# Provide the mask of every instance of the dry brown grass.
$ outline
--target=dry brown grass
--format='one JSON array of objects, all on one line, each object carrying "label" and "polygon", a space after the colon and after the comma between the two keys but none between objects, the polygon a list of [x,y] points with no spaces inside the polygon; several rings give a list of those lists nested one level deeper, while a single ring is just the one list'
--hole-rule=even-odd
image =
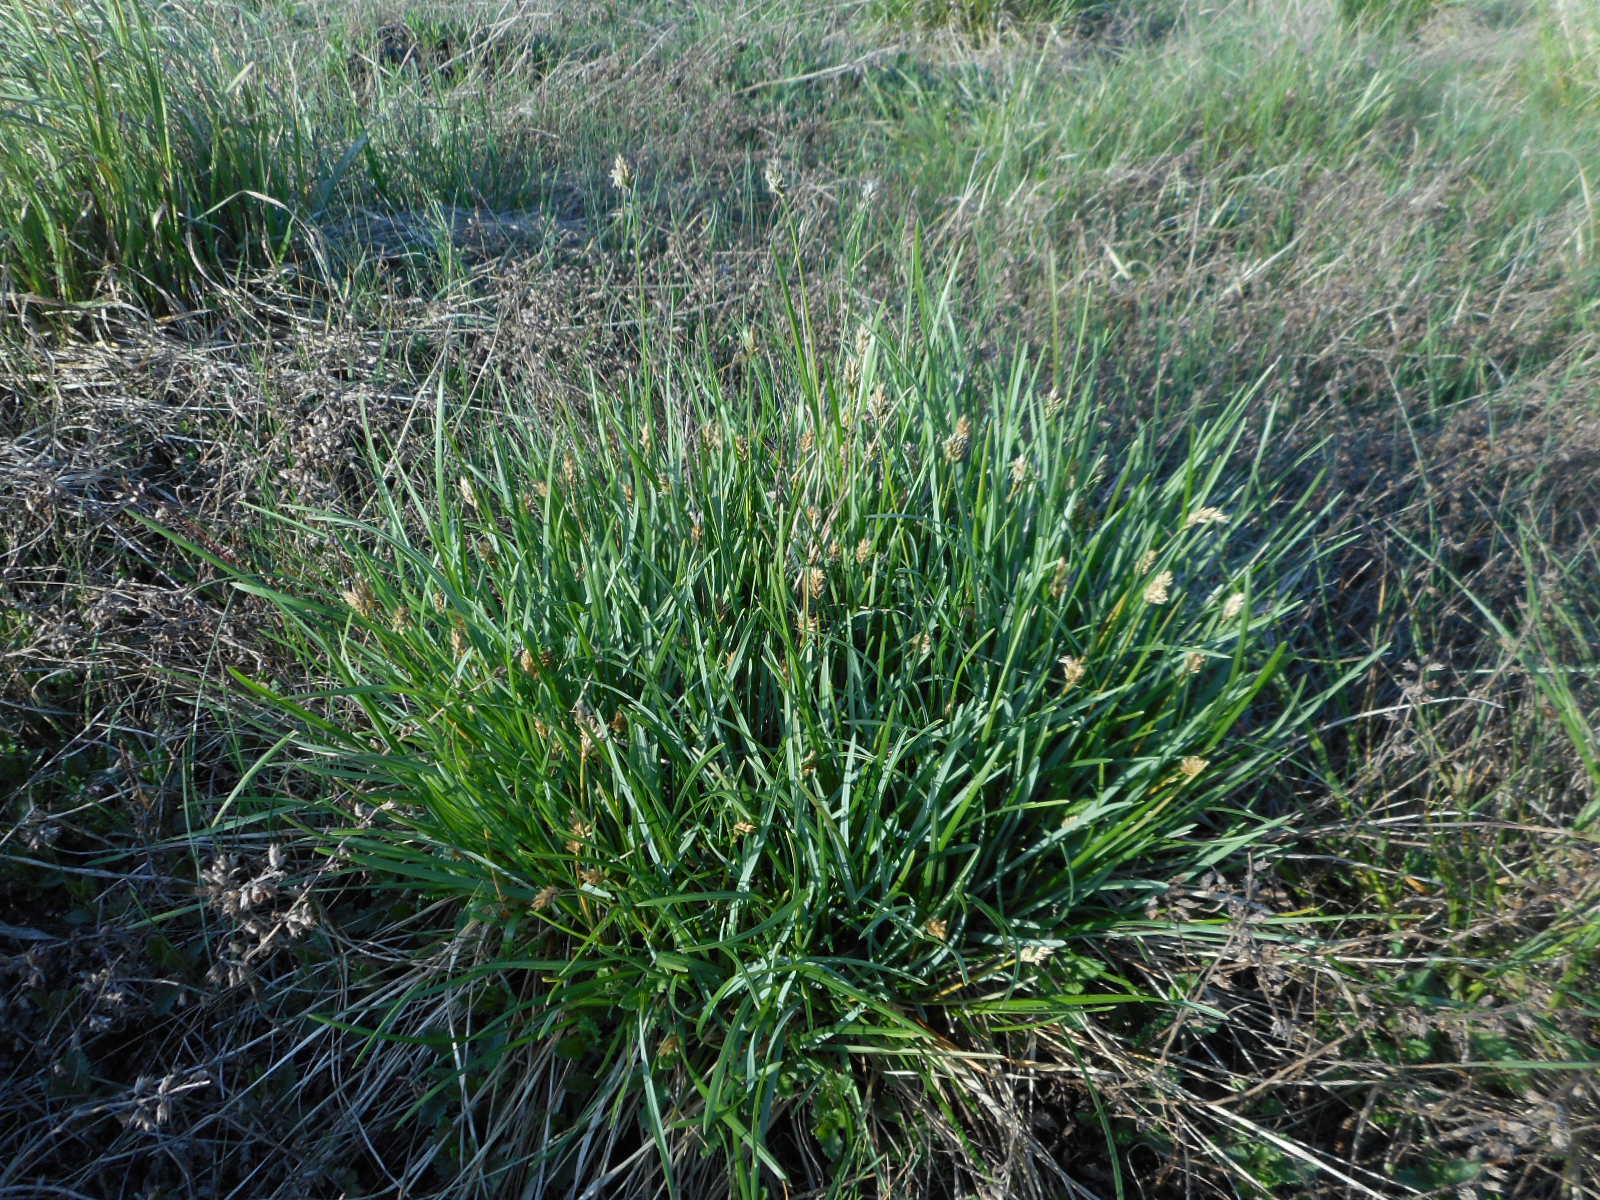
[{"label": "dry brown grass", "polygon": [[[220,843],[197,834],[259,746],[192,698],[231,668],[266,677],[287,669],[264,614],[146,522],[162,523],[225,559],[250,556],[263,532],[249,504],[302,503],[358,511],[367,500],[367,435],[423,453],[437,388],[468,409],[505,385],[550,408],[639,368],[639,317],[736,372],[746,325],[769,337],[779,268],[794,270],[751,162],[783,159],[822,348],[840,342],[858,314],[897,297],[895,273],[838,267],[842,196],[862,182],[841,168],[828,106],[862,71],[774,101],[745,90],[778,69],[722,39],[686,55],[622,45],[553,65],[529,102],[544,138],[596,147],[552,184],[542,220],[466,207],[446,213],[457,263],[446,282],[406,264],[427,221],[393,212],[325,231],[330,245],[373,246],[377,284],[343,317],[317,288],[247,287],[206,315],[168,321],[130,311],[64,326],[37,312],[7,331],[0,374],[0,701],[12,739],[0,745],[7,823],[0,848],[0,1196],[450,1195],[482,1165],[447,1161],[454,1114],[447,1095],[405,1118],[428,1055],[402,1046],[360,1059],[361,1040],[293,1019],[329,1005],[353,970],[383,971],[408,930],[369,893],[326,891],[299,850],[275,868],[264,837]],[[1002,210],[941,210],[929,224],[932,253],[1003,245],[1005,255],[969,256],[964,279],[992,350],[1059,345],[1053,313],[1092,314],[1100,392],[1131,422],[1257,383],[1284,406],[1287,456],[1312,448],[1352,540],[1301,636],[1309,653],[1337,645],[1346,661],[1388,647],[1278,797],[1295,814],[1275,861],[1184,886],[1163,902],[1219,919],[1216,947],[1169,946],[1147,964],[1151,984],[1206,1003],[1227,1020],[1179,1016],[1097,1082],[1134,1190],[1156,1197],[1237,1192],[1217,1159],[1241,1156],[1284,1195],[1396,1195],[1404,1170],[1424,1195],[1600,1197],[1600,1095],[1595,1070],[1600,842],[1574,825],[1596,787],[1534,673],[1569,666],[1581,712],[1595,714],[1600,444],[1590,277],[1569,267],[1581,208],[1548,212],[1504,248],[1507,218],[1467,162],[1420,164],[1400,188],[1387,166],[1216,164],[1161,154],[1072,181],[1070,205],[1042,189]],[[1061,1047],[1046,1046],[1000,1088],[1016,1124],[1101,1195],[1113,1188],[1105,1142]],[[628,149],[652,196],[631,250],[619,242],[603,175],[614,147]],[[1349,1178],[1308,1170],[1270,1137],[1303,1146]],[[1292,226],[1292,253],[1265,253],[1260,230]],[[891,229],[861,259],[895,262],[904,248]],[[916,1176],[906,1188],[939,1195],[939,1180]],[[912,199],[888,179],[882,204]]]}]

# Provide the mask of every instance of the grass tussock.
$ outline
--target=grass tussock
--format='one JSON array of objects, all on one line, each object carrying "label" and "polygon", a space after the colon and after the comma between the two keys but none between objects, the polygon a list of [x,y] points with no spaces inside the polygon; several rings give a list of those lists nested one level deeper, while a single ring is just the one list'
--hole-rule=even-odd
[{"label": "grass tussock", "polygon": [[[472,989],[485,1017],[450,1051],[476,1091],[504,1089],[505,1051],[540,1042],[560,1047],[548,1079],[520,1079],[550,1106],[538,1168],[578,1191],[598,1180],[578,1149],[601,1137],[648,1145],[691,1178],[725,1173],[740,1194],[758,1195],[797,1168],[892,1178],[928,1141],[918,1125],[934,1113],[977,1172],[1046,1180],[1049,1162],[995,1116],[992,1073],[965,1061],[1000,1049],[1069,1061],[1117,1038],[1083,1028],[1118,1008],[1159,1004],[1117,943],[1184,931],[1146,918],[1145,902],[1257,841],[1266,825],[1243,808],[1315,707],[1291,681],[1280,633],[1314,560],[1312,514],[1235,463],[1244,402],[1225,406],[1174,447],[1156,435],[1106,442],[1092,394],[1041,392],[1021,363],[993,388],[955,387],[964,359],[937,322],[911,341],[864,331],[842,370],[810,375],[806,360],[778,359],[731,395],[707,372],[671,375],[613,399],[601,394],[550,436],[497,439],[476,469],[446,452],[444,487],[386,494],[383,525],[333,528],[353,575],[339,597],[268,592],[290,617],[307,663],[332,667],[333,690],[266,697],[301,726],[302,753],[330,763],[330,798],[348,787],[387,813],[373,828],[328,835],[373,882],[446,900],[482,946],[469,971],[434,970],[414,991],[431,1006],[445,988]],[[366,1016],[379,1038],[406,1015],[388,999]]]}]

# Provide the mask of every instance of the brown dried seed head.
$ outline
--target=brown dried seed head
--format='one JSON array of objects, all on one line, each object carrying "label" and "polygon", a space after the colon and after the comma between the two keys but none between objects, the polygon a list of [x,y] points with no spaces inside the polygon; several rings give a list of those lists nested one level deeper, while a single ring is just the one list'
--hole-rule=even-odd
[{"label": "brown dried seed head", "polygon": [[1031,465],[1025,455],[1019,455],[1010,463],[1010,469],[1012,481],[1015,487],[1020,487],[1028,483],[1032,476],[1032,470]]},{"label": "brown dried seed head", "polygon": [[1082,679],[1086,671],[1086,665],[1082,659],[1068,654],[1058,660],[1063,672],[1063,691],[1068,691],[1078,684]]},{"label": "brown dried seed head", "polygon": [[559,893],[560,889],[552,884],[540,890],[531,903],[531,911],[536,912],[542,911],[550,905]]},{"label": "brown dried seed head", "polygon": [[1186,655],[1184,666],[1185,672],[1192,675],[1201,671],[1206,663],[1206,656],[1196,650]]},{"label": "brown dried seed head", "polygon": [[927,922],[925,928],[928,934],[934,938],[941,941],[946,940],[948,933],[948,922],[941,918],[933,918]]},{"label": "brown dried seed head", "polygon": [[733,830],[736,835],[741,837],[746,836],[756,831],[757,826],[749,821],[741,820],[734,825]]},{"label": "brown dried seed head", "polygon": [[1157,552],[1153,550],[1146,552],[1139,561],[1137,569],[1139,574],[1147,574],[1152,570],[1158,558]]},{"label": "brown dried seed head", "polygon": [[1238,617],[1243,611],[1245,602],[1242,594],[1236,593],[1227,598],[1222,608],[1222,616],[1224,620],[1232,620]]},{"label": "brown dried seed head", "polygon": [[1159,605],[1167,603],[1170,598],[1170,589],[1173,582],[1173,574],[1169,571],[1165,571],[1152,580],[1146,588],[1143,597],[1148,604]]},{"label": "brown dried seed head", "polygon": [[1050,588],[1052,597],[1059,600],[1065,593],[1068,582],[1069,565],[1066,559],[1062,557],[1057,559],[1054,568]]},{"label": "brown dried seed head", "polygon": [[871,418],[875,421],[882,421],[890,415],[891,405],[887,390],[884,385],[880,384],[874,388],[869,398],[868,411]]},{"label": "brown dried seed head", "polygon": [[855,549],[855,560],[858,565],[866,565],[872,555],[872,544],[869,538],[863,537],[858,542]]},{"label": "brown dried seed head", "polygon": [[1209,764],[1209,760],[1198,756],[1187,756],[1179,764],[1179,771],[1187,779],[1193,779],[1205,770]]},{"label": "brown dried seed head", "polygon": [[369,584],[364,580],[358,580],[353,586],[342,593],[342,600],[361,618],[371,618],[377,610],[377,600]]}]

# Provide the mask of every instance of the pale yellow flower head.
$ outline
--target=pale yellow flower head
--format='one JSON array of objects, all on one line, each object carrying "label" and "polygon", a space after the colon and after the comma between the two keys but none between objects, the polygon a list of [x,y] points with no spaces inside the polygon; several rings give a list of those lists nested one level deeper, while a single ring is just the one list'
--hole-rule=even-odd
[{"label": "pale yellow flower head", "polygon": [[970,449],[972,426],[970,419],[964,416],[958,420],[954,433],[944,442],[944,454],[947,461],[954,463],[964,461]]},{"label": "pale yellow flower head", "polygon": [[622,154],[618,153],[615,158],[611,169],[610,178],[613,185],[620,191],[626,192],[631,190],[635,179],[634,173],[631,166]]},{"label": "pale yellow flower head", "polygon": [[1190,514],[1185,523],[1186,528],[1197,526],[1216,524],[1223,525],[1229,524],[1231,519],[1228,515],[1218,508],[1208,506],[1196,510]]}]

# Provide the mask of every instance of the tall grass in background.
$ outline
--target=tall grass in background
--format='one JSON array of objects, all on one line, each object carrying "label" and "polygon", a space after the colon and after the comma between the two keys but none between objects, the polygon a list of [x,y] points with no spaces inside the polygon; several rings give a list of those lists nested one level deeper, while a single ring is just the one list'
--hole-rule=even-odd
[{"label": "tall grass in background", "polygon": [[251,34],[243,11],[231,14],[242,24],[231,46],[185,5],[152,5],[139,0],[15,0],[0,11],[0,265],[15,288],[70,304],[105,294],[113,281],[130,299],[177,304],[196,295],[225,263],[242,259],[266,260],[281,252],[295,216],[316,202],[315,190],[329,142],[302,98],[287,94],[294,84],[270,63],[277,47]]},{"label": "tall grass in background", "polygon": [[327,544],[350,574],[309,592],[250,577],[239,585],[279,606],[305,668],[331,685],[314,691],[251,685],[274,732],[283,729],[313,765],[321,802],[239,794],[233,815],[324,826],[327,850],[438,923],[404,958],[409,971],[328,1016],[404,1046],[436,1045],[437,1068],[418,1093],[458,1093],[483,1136],[524,1137],[545,1185],[567,1190],[658,1170],[693,1194],[764,1195],[777,1179],[883,1182],[934,1145],[957,1149],[979,1174],[1048,1170],[1012,1113],[1002,1070],[1012,1059],[1050,1059],[1088,1085],[1139,1023],[1115,1012],[1170,1002],[1137,967],[1141,939],[1185,934],[1146,903],[1250,847],[1271,825],[1249,802],[1312,713],[1283,640],[1317,560],[1315,512],[1256,473],[1239,444],[1250,397],[1215,406],[1189,430],[1113,438],[1087,386],[1044,387],[1024,362],[983,384],[943,310],[927,294],[903,334],[865,327],[842,362],[819,367],[798,320],[794,344],[727,385],[711,367],[668,363],[548,426],[497,434],[469,455],[440,433],[430,473],[390,462],[375,524],[312,514],[288,520]]}]

